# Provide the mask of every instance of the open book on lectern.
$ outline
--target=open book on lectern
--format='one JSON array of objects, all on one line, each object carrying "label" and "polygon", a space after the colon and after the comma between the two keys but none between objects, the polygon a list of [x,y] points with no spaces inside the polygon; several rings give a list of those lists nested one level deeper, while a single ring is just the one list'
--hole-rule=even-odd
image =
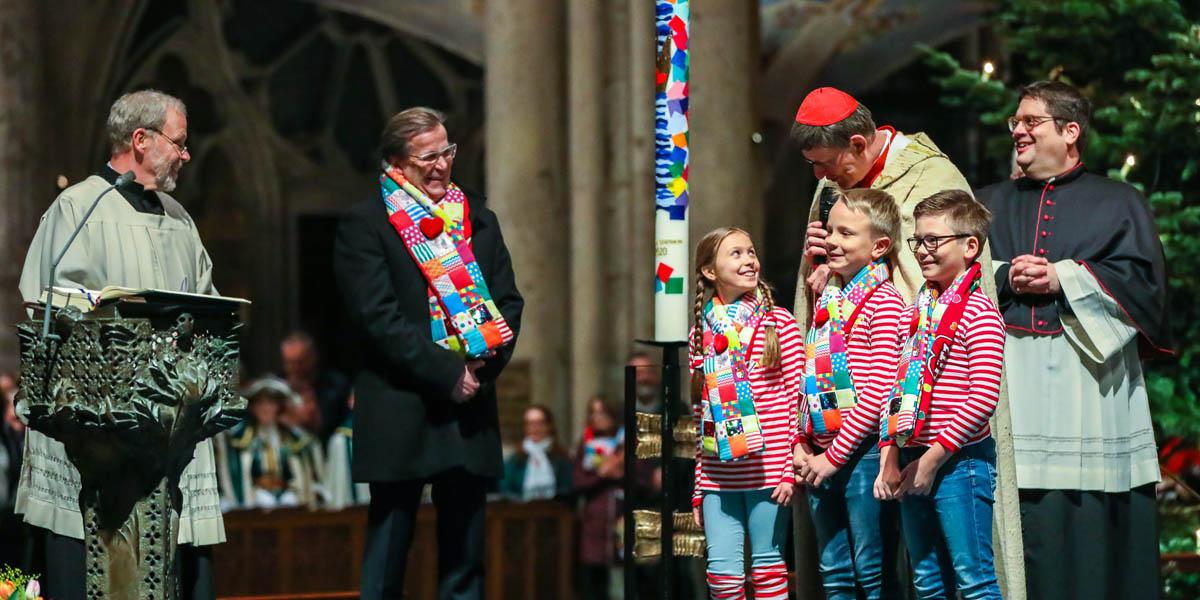
[{"label": "open book on lectern", "polygon": [[222,310],[237,310],[240,305],[251,305],[250,301],[242,298],[206,295],[187,292],[152,289],[141,289],[118,286],[108,286],[99,291],[82,288],[57,287],[43,289],[42,301],[33,304],[32,308],[44,306],[46,297],[50,296],[55,309],[72,306],[85,313],[107,308],[119,303],[142,303],[165,304]]}]

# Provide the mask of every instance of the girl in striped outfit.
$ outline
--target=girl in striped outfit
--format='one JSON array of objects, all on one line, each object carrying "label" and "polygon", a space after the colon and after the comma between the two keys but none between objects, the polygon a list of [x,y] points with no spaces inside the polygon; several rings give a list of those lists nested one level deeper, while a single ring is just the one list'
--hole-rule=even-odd
[{"label": "girl in striped outfit", "polygon": [[741,229],[724,228],[708,233],[696,247],[695,325],[692,331],[689,355],[696,415],[701,426],[696,461],[693,517],[705,530],[708,553],[707,579],[712,599],[745,598],[744,541],[748,533],[751,556],[751,579],[757,600],[787,600],[787,574],[782,555],[789,521],[794,482],[792,454],[796,441],[796,418],[804,346],[795,319],[787,310],[776,306],[770,288],[759,279],[759,262],[750,236]]}]

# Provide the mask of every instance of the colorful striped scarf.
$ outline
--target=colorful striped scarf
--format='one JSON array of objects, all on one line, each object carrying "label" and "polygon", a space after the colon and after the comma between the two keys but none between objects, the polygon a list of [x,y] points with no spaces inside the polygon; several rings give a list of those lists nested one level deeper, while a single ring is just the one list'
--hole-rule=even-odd
[{"label": "colorful striped scarf", "polygon": [[804,380],[804,394],[807,410],[801,412],[801,426],[808,435],[836,433],[842,427],[841,410],[853,408],[858,401],[846,354],[846,345],[859,313],[876,289],[889,279],[889,266],[884,258],[864,266],[843,289],[832,283],[826,287],[816,305],[817,309],[812,326],[807,333],[805,343],[806,358]]},{"label": "colorful striped scarf", "polygon": [[704,391],[701,408],[702,419],[701,425],[702,447],[705,454],[717,456],[722,461],[736,460],[763,449],[765,442],[756,413],[749,376],[753,364],[748,352],[755,332],[765,315],[765,307],[757,290],[744,295],[737,301],[727,304],[714,295],[704,309],[703,352]]},{"label": "colorful striped scarf", "polygon": [[380,179],[382,197],[387,209],[390,222],[419,266],[428,284],[432,338],[434,342],[467,358],[487,357],[513,340],[513,334],[491,296],[481,271],[471,250],[468,211],[465,195],[455,184],[451,184],[441,202],[435,203],[406,179],[399,168],[385,163]]},{"label": "colorful striped scarf", "polygon": [[881,440],[895,440],[898,446],[904,447],[909,440],[918,436],[928,417],[934,382],[940,374],[946,356],[953,344],[958,326],[970,295],[979,289],[980,263],[974,263],[951,283],[945,292],[941,293],[927,283],[919,290],[909,336],[904,345],[898,365],[897,377],[889,398],[887,415],[881,424]]}]

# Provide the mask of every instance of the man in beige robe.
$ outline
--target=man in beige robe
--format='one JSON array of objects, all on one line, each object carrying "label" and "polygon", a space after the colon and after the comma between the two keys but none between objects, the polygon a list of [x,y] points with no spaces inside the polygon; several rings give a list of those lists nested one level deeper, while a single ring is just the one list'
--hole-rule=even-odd
[{"label": "man in beige robe", "polygon": [[[943,190],[958,189],[970,192],[970,186],[948,157],[922,132],[907,135],[888,126],[877,127],[868,108],[836,88],[820,88],[807,95],[798,112],[791,135],[819,180],[810,210],[804,261],[800,267],[794,311],[803,332],[812,321],[811,304],[824,288],[829,277],[829,268],[822,264],[814,268],[812,258],[825,255],[824,239],[827,233],[820,221],[820,202],[827,189],[871,188],[888,192],[897,203],[901,218],[901,238],[913,237],[915,229],[914,207],[928,197]],[[997,480],[994,516],[996,566],[1005,599],[1024,600],[1025,592],[1020,521],[1007,394],[1003,380],[999,403],[990,425],[997,445]],[[912,303],[924,280],[914,254],[901,250],[893,282],[908,303]],[[803,557],[810,556],[811,522],[806,502],[796,502],[795,509],[797,565]],[[982,279],[985,292],[996,301],[995,283],[986,277]],[[986,273],[990,271],[990,252],[985,249],[980,258]],[[815,568],[808,576],[816,577]],[[800,589],[814,589],[803,584]]]},{"label": "man in beige robe", "polygon": [[[111,159],[97,173],[63,191],[43,215],[27,256],[20,281],[20,291],[25,301],[39,301],[48,285],[95,290],[111,285],[172,290],[215,295],[211,262],[190,216],[167,192],[173,191],[181,166],[188,161],[186,108],[180,100],[152,89],[125,94],[113,104],[106,124],[112,148]],[[15,509],[28,524],[47,531],[45,595],[60,600],[84,598],[84,567],[83,526],[79,503],[80,476],[59,442],[31,429],[27,437]],[[179,480],[183,498],[178,541],[192,546],[179,548],[185,571],[195,575],[195,579],[182,581],[186,597],[212,597],[210,552],[196,548],[226,541],[220,510],[214,456],[210,439],[197,444],[194,457]],[[61,262],[51,283],[50,266],[97,196],[129,170],[136,174],[133,182],[105,194]]]}]

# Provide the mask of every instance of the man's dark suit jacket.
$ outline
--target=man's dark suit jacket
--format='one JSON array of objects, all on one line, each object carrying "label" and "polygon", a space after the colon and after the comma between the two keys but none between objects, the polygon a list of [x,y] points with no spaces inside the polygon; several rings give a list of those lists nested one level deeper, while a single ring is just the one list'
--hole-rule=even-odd
[{"label": "man's dark suit jacket", "polygon": [[[428,297],[428,283],[397,232],[390,225],[384,202],[377,196],[350,209],[339,224],[334,251],[335,276],[355,330],[362,359],[354,387],[356,395],[352,476],[357,482],[381,482],[425,478],[458,466],[480,476],[499,477],[503,471],[499,431],[495,381],[513,354],[513,344],[506,347],[476,372],[482,385],[478,394],[466,403],[455,403],[450,394],[464,369],[464,359],[432,342]],[[472,233],[471,247],[495,302],[517,338],[524,303],[515,285],[511,261],[495,214],[483,205],[482,195],[465,190]]]}]

